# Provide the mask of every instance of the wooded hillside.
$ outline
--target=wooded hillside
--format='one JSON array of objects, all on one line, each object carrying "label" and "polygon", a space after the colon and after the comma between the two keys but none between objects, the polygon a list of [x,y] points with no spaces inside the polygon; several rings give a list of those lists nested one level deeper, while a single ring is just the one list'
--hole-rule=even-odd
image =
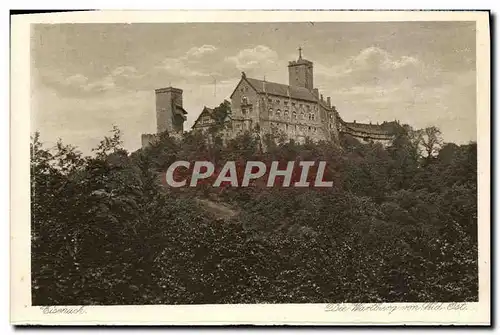
[{"label": "wooded hillside", "polygon": [[[187,133],[181,141],[164,134],[151,148],[130,153],[122,148],[118,128],[104,139],[91,156],[83,156],[73,147],[60,143],[54,148],[44,148],[37,134],[32,139],[31,153],[32,221],[32,292],[34,305],[284,303],[478,301],[477,250],[477,148],[475,143],[464,145],[442,144],[436,128],[416,133],[407,127],[402,129],[391,147],[385,148],[376,144],[362,144],[353,138],[342,137],[342,149],[327,143],[306,143],[302,145],[273,140],[266,143],[267,152],[262,152],[258,136],[247,133],[223,145],[218,140],[209,145],[201,134]],[[328,162],[328,180],[334,180],[334,187],[326,189],[274,187],[216,188],[206,185],[194,188],[168,189],[159,182],[159,174],[176,160],[194,161],[202,159],[214,162],[260,160],[323,160]]]}]

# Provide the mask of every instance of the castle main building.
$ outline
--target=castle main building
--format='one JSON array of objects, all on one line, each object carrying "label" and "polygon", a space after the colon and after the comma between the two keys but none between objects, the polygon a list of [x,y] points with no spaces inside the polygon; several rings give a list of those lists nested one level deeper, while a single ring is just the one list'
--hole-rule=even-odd
[{"label": "castle main building", "polygon": [[[262,134],[271,133],[280,133],[302,144],[307,137],[314,141],[324,140],[338,142],[340,132],[347,133],[364,141],[373,141],[390,142],[393,137],[393,122],[380,125],[365,124],[353,122],[349,123],[342,120],[336,109],[331,103],[331,97],[324,98],[314,86],[314,75],[312,62],[303,58],[300,47],[298,60],[289,62],[288,68],[289,80],[288,85],[250,78],[243,72],[240,80],[230,97],[231,101],[231,112],[226,119],[227,128],[223,136],[227,137],[236,136],[245,131],[258,129]],[[156,97],[157,129],[158,133],[166,130],[171,134],[178,134],[183,132],[183,124],[186,112],[182,107],[182,90],[170,88],[156,90]],[[206,106],[193,125],[193,131],[204,131],[215,123],[214,110]],[[147,146],[155,136],[146,134],[142,136],[143,147]]]},{"label": "castle main building", "polygon": [[[286,134],[287,138],[302,142],[308,137],[314,140],[334,140],[338,139],[337,113],[329,97],[325,101],[319,93],[318,89],[314,88],[313,63],[303,58],[299,48],[299,57],[297,61],[291,61],[288,66],[289,78],[288,85],[250,78],[243,72],[240,80],[230,97],[231,101],[231,110],[230,121],[233,135],[254,128],[258,125],[262,133],[279,132]],[[203,129],[210,125],[212,120],[205,114],[210,113],[210,109],[206,109],[194,124],[193,129]]]}]

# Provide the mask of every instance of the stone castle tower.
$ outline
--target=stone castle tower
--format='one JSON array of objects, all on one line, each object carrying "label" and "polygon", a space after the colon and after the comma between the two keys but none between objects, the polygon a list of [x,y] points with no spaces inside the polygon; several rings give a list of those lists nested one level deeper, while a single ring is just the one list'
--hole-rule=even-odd
[{"label": "stone castle tower", "polygon": [[186,112],[183,107],[183,91],[177,88],[169,87],[167,88],[155,89],[156,101],[156,110],[157,134],[166,131],[170,134],[182,133],[184,129],[183,128],[184,121],[186,120]]},{"label": "stone castle tower", "polygon": [[313,78],[313,62],[309,61],[302,58],[302,50],[303,49],[299,48],[299,57],[297,61],[290,61],[288,66],[289,76],[289,86],[303,87],[313,92],[314,87]]},{"label": "stone castle tower", "polygon": [[175,136],[183,134],[184,128],[184,123],[187,118],[187,113],[183,107],[183,91],[180,89],[171,87],[157,89],[155,90],[156,110],[156,118],[157,130],[156,134],[142,134],[141,139],[142,147],[144,148],[150,145],[157,139],[159,134],[167,131],[169,135]]}]

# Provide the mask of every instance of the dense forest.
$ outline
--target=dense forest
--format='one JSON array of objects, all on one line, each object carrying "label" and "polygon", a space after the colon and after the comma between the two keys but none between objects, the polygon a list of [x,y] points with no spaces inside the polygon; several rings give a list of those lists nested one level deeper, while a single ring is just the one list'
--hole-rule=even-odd
[{"label": "dense forest", "polygon": [[[119,130],[114,128],[87,157],[75,148],[60,142],[53,148],[46,148],[35,133],[31,143],[32,297],[34,305],[282,303],[478,301],[477,242],[477,143],[462,145],[442,142],[439,130],[434,127],[416,131],[404,125],[390,146],[361,142],[349,136],[341,136],[341,146],[326,142],[298,144],[281,138],[260,138],[257,132],[248,132],[225,143],[218,139],[207,141],[206,135],[190,132],[178,139],[163,133],[151,147],[130,153],[123,149]],[[333,188],[231,187],[214,187],[204,184],[199,187],[173,189],[161,184],[161,174],[176,160],[208,160],[222,165],[225,161],[322,160],[328,162],[326,179],[335,181]]]}]

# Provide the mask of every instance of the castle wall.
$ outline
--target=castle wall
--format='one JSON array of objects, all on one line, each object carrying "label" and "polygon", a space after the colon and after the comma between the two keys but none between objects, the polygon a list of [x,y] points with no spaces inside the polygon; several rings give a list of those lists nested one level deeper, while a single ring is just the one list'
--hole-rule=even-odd
[{"label": "castle wall", "polygon": [[142,148],[145,148],[151,146],[157,138],[157,135],[153,134],[142,134],[141,137],[141,144]]},{"label": "castle wall", "polygon": [[315,141],[326,139],[323,124],[320,115],[320,111],[318,103],[294,99],[290,97],[286,98],[279,96],[262,94],[261,114],[261,124],[266,126],[261,128],[263,132],[274,133],[282,132],[286,134],[288,138],[299,142],[303,142],[308,137]]},{"label": "castle wall", "polygon": [[240,133],[254,128],[259,122],[260,117],[259,114],[261,101],[258,94],[245,80],[241,80],[231,98],[231,116],[233,128],[233,132]]}]

